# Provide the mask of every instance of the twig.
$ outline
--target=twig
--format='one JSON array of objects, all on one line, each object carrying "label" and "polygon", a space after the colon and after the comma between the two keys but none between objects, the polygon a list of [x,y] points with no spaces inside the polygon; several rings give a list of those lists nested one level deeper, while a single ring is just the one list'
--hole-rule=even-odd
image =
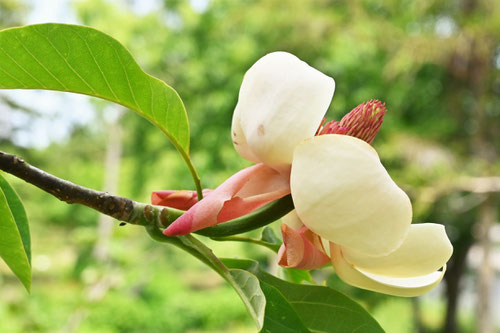
[{"label": "twig", "polygon": [[91,208],[116,219],[130,224],[134,224],[146,226],[154,225],[158,227],[166,227],[179,216],[184,212],[172,208],[147,204],[136,202],[130,199],[83,187],[54,176],[44,171],[30,165],[19,157],[0,151],[0,169],[17,177],[43,190],[59,199],[69,204],[81,204]]},{"label": "twig", "polygon": [[245,242],[257,244],[266,247],[274,252],[278,252],[281,245],[281,244],[272,243],[259,239],[255,239],[250,237],[240,236],[226,236],[224,237],[211,237],[212,240],[219,241],[230,241]]}]

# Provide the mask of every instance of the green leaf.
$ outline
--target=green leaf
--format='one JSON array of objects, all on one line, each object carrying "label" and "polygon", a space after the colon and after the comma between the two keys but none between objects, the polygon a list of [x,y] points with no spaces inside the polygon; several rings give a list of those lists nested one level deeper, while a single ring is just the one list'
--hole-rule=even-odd
[{"label": "green leaf", "polygon": [[300,283],[304,281],[309,283],[311,284],[315,284],[314,280],[313,280],[309,271],[307,270],[292,268],[282,268],[283,274],[287,281],[289,281],[293,283]]},{"label": "green leaf", "polygon": [[282,242],[280,238],[276,236],[276,235],[272,228],[268,226],[267,226],[263,228],[261,236],[261,240],[272,244],[277,244],[275,245],[281,246]]},{"label": "green leaf", "polygon": [[73,92],[101,98],[120,104],[135,111],[149,120],[166,134],[186,160],[189,153],[189,130],[186,112],[182,101],[175,90],[163,82],[143,72],[131,55],[118,41],[103,33],[88,27],[50,23],[7,29],[0,32],[0,89],[40,89]]},{"label": "green leaf", "polygon": [[261,330],[261,332],[272,333],[276,332],[285,333],[310,332],[305,326],[292,306],[280,292],[280,291],[271,285],[260,280],[260,286],[266,297],[266,303],[264,325]]},{"label": "green leaf", "polygon": [[236,290],[245,304],[247,309],[259,328],[262,328],[264,320],[264,313],[266,305],[266,299],[260,287],[259,280],[252,274],[244,270],[234,269],[230,271],[231,276],[238,287]]},{"label": "green leaf", "polygon": [[6,263],[23,284],[28,291],[30,291],[31,281],[31,255],[30,236],[28,222],[25,210],[17,194],[4,178],[0,174],[0,256]]},{"label": "green leaf", "polygon": [[258,326],[260,332],[272,333],[277,332],[289,333],[298,332],[310,332],[304,325],[295,311],[289,303],[277,289],[271,285],[259,280],[255,275],[245,270],[236,268],[230,270],[230,274],[233,281],[233,286],[240,296],[250,314]]},{"label": "green leaf", "polygon": [[262,283],[266,283],[280,292],[280,293],[293,308],[307,328],[312,332],[340,332],[345,333],[352,332],[361,333],[359,332],[375,333],[384,332],[380,326],[370,315],[364,308],[343,294],[328,287],[296,284],[281,280],[267,273],[260,268],[257,262],[249,260],[227,259],[223,259],[224,264],[231,269],[240,269],[248,271],[254,274]]},{"label": "green leaf", "polygon": [[10,185],[4,177],[0,173],[0,190],[2,190],[7,200],[8,204],[13,216],[20,234],[24,249],[28,258],[29,263],[31,264],[31,243],[29,225],[27,215],[23,205],[19,197],[15,191]]}]

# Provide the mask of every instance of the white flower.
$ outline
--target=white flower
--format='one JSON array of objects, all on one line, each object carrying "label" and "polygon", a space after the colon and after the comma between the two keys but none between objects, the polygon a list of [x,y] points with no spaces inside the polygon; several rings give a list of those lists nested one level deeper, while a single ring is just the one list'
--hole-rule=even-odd
[{"label": "white flower", "polygon": [[[263,163],[285,174],[291,169],[290,185],[297,216],[306,227],[330,243],[332,262],[337,274],[346,282],[358,287],[400,296],[414,296],[426,292],[435,286],[443,277],[446,263],[453,250],[442,225],[432,224],[421,224],[411,225],[412,209],[408,196],[394,183],[381,163],[376,151],[365,141],[348,135],[331,134],[314,136],[329,105],[335,88],[334,80],[311,67],[291,54],[278,52],[265,56],[255,63],[245,75],[240,91],[238,104],[233,114],[232,135],[236,150],[245,158],[251,161]],[[302,244],[284,244],[289,249],[293,248],[318,248]],[[303,237],[288,237],[300,243]],[[357,124],[350,123],[351,129]],[[281,251],[281,255],[286,255],[286,251]],[[362,137],[363,129],[358,130]]]},{"label": "white flower", "polygon": [[241,86],[237,105],[234,111],[232,125],[232,135],[234,146],[240,155],[250,161],[257,163],[261,162],[278,170],[288,170],[292,161],[294,148],[302,141],[314,135],[330,104],[335,88],[334,80],[313,68],[293,55],[283,52],[276,52],[267,55],[257,61],[246,73]]}]

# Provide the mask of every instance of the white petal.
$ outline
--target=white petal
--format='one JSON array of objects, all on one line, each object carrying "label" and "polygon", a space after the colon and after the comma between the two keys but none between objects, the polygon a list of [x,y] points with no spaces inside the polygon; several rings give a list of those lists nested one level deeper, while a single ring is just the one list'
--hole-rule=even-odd
[{"label": "white petal", "polygon": [[291,54],[284,52],[276,52],[267,55],[260,59],[249,69],[244,78],[240,90],[238,103],[233,115],[232,130],[232,137],[236,150],[245,158],[254,162],[259,161],[278,169],[291,163],[294,149],[299,142],[314,135],[332,99],[335,87],[334,80],[315,69]]},{"label": "white petal", "polygon": [[322,237],[342,246],[370,256],[380,256],[389,254],[401,245],[407,234],[411,223],[412,213],[411,204],[407,195],[394,183],[381,163],[374,149],[364,141],[350,136],[333,134],[314,137],[303,142],[295,150],[291,173],[291,191],[297,214],[307,227]]},{"label": "white petal", "polygon": [[393,252],[386,256],[378,257],[367,256],[348,249],[343,249],[343,255],[346,260],[358,268],[370,273],[395,277],[409,277],[429,274],[434,272],[445,265],[451,256],[453,249],[452,245],[447,236],[444,226],[437,224],[428,223],[411,225],[408,235],[401,246]]},{"label": "white petal", "polygon": [[237,112],[239,106],[237,106],[235,111],[233,115],[232,124],[232,133],[233,145],[237,152],[244,158],[252,162],[256,163],[260,162],[259,158],[253,154],[249,147],[247,143],[246,138],[241,128],[240,123],[239,112]]},{"label": "white petal", "polygon": [[342,250],[340,246],[331,243],[332,262],[337,275],[345,282],[356,287],[369,290],[391,295],[411,297],[421,295],[433,289],[442,280],[447,266],[443,266],[442,271],[436,271],[430,274],[404,278],[396,278],[373,274],[363,271],[348,263],[342,256]]},{"label": "white petal", "polygon": [[299,230],[303,225],[303,224],[299,218],[295,210],[293,210],[286,215],[282,217],[282,223],[283,223],[289,226],[295,230]]}]

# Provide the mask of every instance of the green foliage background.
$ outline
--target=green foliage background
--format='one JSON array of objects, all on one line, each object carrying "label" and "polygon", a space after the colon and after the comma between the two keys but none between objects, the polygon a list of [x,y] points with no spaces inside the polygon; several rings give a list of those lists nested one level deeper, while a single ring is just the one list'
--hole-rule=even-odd
[{"label": "green foliage background", "polygon": [[[126,45],[147,72],[164,80],[178,91],[183,99],[190,119],[192,156],[205,188],[214,188],[230,175],[249,164],[235,153],[229,135],[231,116],[244,72],[262,55],[278,50],[291,52],[336,80],[337,87],[328,117],[336,120],[363,101],[377,98],[387,103],[388,113],[381,131],[374,144],[390,174],[412,196],[415,222],[431,221],[445,224],[456,249],[440,296],[414,301],[359,291],[338,281],[330,268],[315,272],[315,277],[361,300],[388,332],[441,331],[453,332],[453,316],[444,319],[454,292],[459,295],[460,277],[477,274],[463,262],[477,235],[473,232],[486,196],[458,185],[473,178],[500,176],[500,5],[494,1],[391,1],[329,1],[325,0],[207,1],[202,11],[187,1],[165,0],[157,11],[139,15],[131,9],[133,1],[79,0],[72,3],[80,22],[108,33]],[[8,178],[25,203],[31,223],[34,273],[32,295],[28,296],[4,266],[0,266],[2,297],[0,304],[0,332],[238,332],[255,331],[237,296],[220,278],[199,263],[176,250],[152,244],[142,230],[115,227],[105,260],[96,256],[96,245],[102,237],[96,229],[98,214],[83,207],[67,205],[13,178]],[[164,135],[134,113],[126,112],[121,119],[123,152],[117,194],[148,202],[151,190],[193,188],[192,181],[180,157]],[[1,149],[21,156],[35,166],[84,186],[100,189],[105,182],[104,164],[109,126],[102,112],[97,112],[98,121],[90,127],[74,127],[69,141],[53,143],[43,151],[20,147],[8,137],[0,136]],[[254,258],[276,270],[271,252],[250,245],[210,243],[218,255]],[[21,0],[0,0],[0,28],[22,24],[27,7]],[[474,332],[474,313],[459,311],[456,332]],[[1,95],[0,104],[25,113],[36,118],[36,101],[26,110]],[[489,200],[498,211],[498,195],[491,194]],[[105,103],[94,101],[95,110],[106,109]]]}]

